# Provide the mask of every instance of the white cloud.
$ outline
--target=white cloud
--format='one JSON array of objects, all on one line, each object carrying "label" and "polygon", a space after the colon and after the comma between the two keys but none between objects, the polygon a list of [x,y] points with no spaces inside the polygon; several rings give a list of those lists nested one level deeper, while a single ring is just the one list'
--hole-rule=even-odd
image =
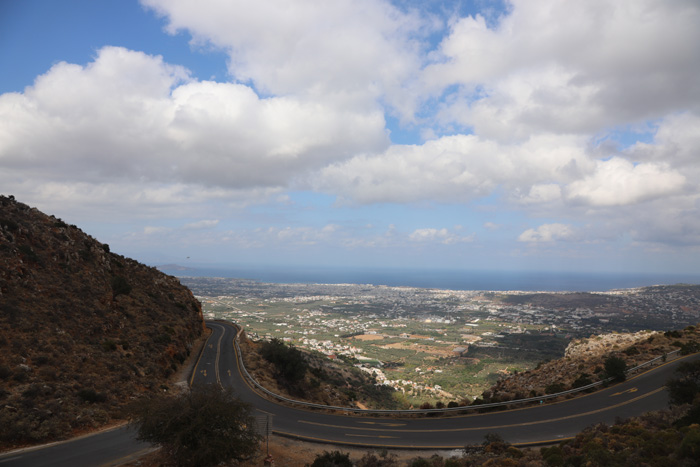
[{"label": "white cloud", "polygon": [[420,229],[417,229],[410,234],[408,238],[412,241],[415,242],[440,243],[446,245],[471,242],[474,240],[474,236],[460,236],[451,232],[445,228],[440,229],[430,228],[424,228]]},{"label": "white cloud", "polygon": [[[521,242],[589,241],[593,239],[629,239],[644,245],[700,243],[697,222],[700,199],[700,79],[700,4],[694,0],[589,0],[513,0],[502,18],[455,17],[444,23],[404,5],[397,7],[384,0],[341,0],[330,2],[275,0],[269,2],[148,0],[142,2],[166,18],[169,32],[188,31],[196,44],[216,47],[228,54],[231,83],[197,81],[188,70],[151,55],[118,47],[103,47],[86,66],[59,62],[21,93],[0,94],[0,185],[4,191],[56,214],[71,212],[90,220],[148,219],[145,234],[187,235],[188,241],[223,241],[246,247],[323,245],[349,248],[400,247],[471,241],[457,229],[425,228],[408,232],[400,221],[383,233],[359,231],[357,227],[380,221],[357,210],[354,223],[334,214],[301,227],[290,220],[297,205],[287,191],[317,191],[338,197],[337,206],[392,203],[463,208],[488,230],[499,227],[486,221],[486,210],[548,220],[520,235]],[[264,202],[284,204],[291,215],[268,228],[221,232],[230,212]],[[385,115],[397,115],[426,139],[422,144],[390,145]],[[619,150],[601,141],[635,126],[651,127],[652,140]],[[157,227],[153,218],[182,219],[175,229]],[[446,34],[434,51],[431,44],[442,33]],[[254,222],[268,222],[258,211]]]},{"label": "white cloud", "polygon": [[346,162],[336,163],[322,170],[315,182],[317,188],[336,192],[346,199],[361,203],[386,202],[412,202],[430,200],[465,203],[477,198],[491,194],[496,187],[503,185],[511,189],[519,188],[528,189],[531,185],[554,179],[563,183],[572,181],[594,168],[594,161],[585,153],[581,139],[577,137],[550,135],[539,135],[519,145],[502,145],[471,135],[456,135],[426,142],[422,145],[391,146],[384,154],[358,156]]},{"label": "white cloud", "polygon": [[341,226],[333,224],[328,224],[320,228],[309,226],[295,226],[258,228],[251,231],[238,231],[235,236],[237,242],[243,245],[264,248],[271,247],[275,248],[284,247],[292,247],[322,245],[333,242],[337,236],[343,236]]},{"label": "white cloud", "polygon": [[555,223],[541,225],[535,229],[529,229],[525,231],[518,237],[518,241],[523,242],[537,243],[546,242],[553,242],[573,239],[575,232],[574,228],[570,225]]},{"label": "white cloud", "polygon": [[308,99],[329,101],[346,108],[373,108],[378,98],[407,114],[413,112],[410,103],[402,96],[420,65],[419,44],[414,37],[423,35],[423,30],[431,25],[416,14],[403,12],[386,1],[358,0],[341,0],[330,2],[320,2],[308,0],[278,0],[252,3],[240,0],[205,0],[195,3],[184,0],[141,0],[167,19],[169,32],[174,33],[184,29],[192,34],[196,43],[210,43],[227,51],[230,57],[229,71],[238,81],[254,83],[256,88],[267,94],[304,96]]},{"label": "white cloud", "polygon": [[644,161],[660,163],[668,163],[675,167],[690,170],[697,175],[698,167],[698,158],[700,147],[700,117],[697,113],[687,112],[672,114],[659,121],[652,143],[636,143],[625,151],[625,155],[632,160]]},{"label": "white cloud", "polygon": [[189,230],[193,230],[210,229],[218,225],[220,221],[218,220],[202,220],[190,223],[185,224],[184,229]]},{"label": "white cloud", "polygon": [[[307,171],[359,152],[380,150],[388,144],[382,112],[378,111],[357,112],[316,102],[305,102],[292,97],[259,98],[250,88],[239,84],[192,81],[184,69],[166,64],[160,58],[116,47],[105,47],[99,51],[94,61],[84,67],[65,63],[58,63],[23,92],[0,95],[0,118],[7,123],[0,128],[0,181],[10,190],[30,178],[35,185],[50,184],[64,196],[81,196],[76,190],[105,191],[111,188],[123,191],[123,185],[135,184],[140,192],[173,191],[176,185],[199,186],[196,190],[176,190],[180,198],[195,196],[197,190],[242,190],[276,189],[288,186]],[[117,198],[122,193],[112,192],[111,196]]]},{"label": "white cloud", "polygon": [[586,178],[571,183],[566,190],[566,197],[574,203],[581,202],[594,206],[623,206],[680,193],[684,189],[685,177],[677,172],[655,164],[643,163],[636,166],[624,159],[616,157],[606,161],[598,161],[595,172]]},{"label": "white cloud", "polygon": [[146,226],[143,230],[143,234],[147,236],[158,236],[172,232],[172,229],[166,227],[156,226]]},{"label": "white cloud", "polygon": [[514,199],[518,202],[526,205],[531,204],[538,204],[549,203],[561,200],[561,185],[550,183],[548,184],[536,184],[531,186],[527,195]]},{"label": "white cloud", "polygon": [[443,119],[473,126],[479,135],[508,140],[525,138],[534,131],[591,132],[602,131],[608,127],[659,118],[679,108],[697,108],[700,101],[700,83],[696,78],[700,71],[700,59],[696,45],[700,40],[700,4],[691,0],[656,1],[652,0],[627,0],[611,3],[605,0],[578,2],[563,0],[513,0],[510,15],[502,17],[497,27],[491,29],[481,17],[465,17],[455,22],[449,35],[443,40],[435,63],[425,69],[424,80],[427,88],[439,95],[450,84],[460,86],[442,114]]}]

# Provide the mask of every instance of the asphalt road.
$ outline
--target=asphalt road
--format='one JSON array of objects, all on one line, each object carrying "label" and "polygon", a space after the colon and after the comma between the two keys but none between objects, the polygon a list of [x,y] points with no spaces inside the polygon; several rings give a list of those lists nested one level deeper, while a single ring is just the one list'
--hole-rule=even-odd
[{"label": "asphalt road", "polygon": [[[600,422],[613,423],[617,417],[624,418],[667,407],[668,398],[663,386],[681,359],[672,361],[629,379],[625,382],[593,393],[557,403],[497,412],[443,417],[395,417],[363,415],[342,415],[279,405],[257,394],[243,378],[233,344],[237,329],[232,325],[219,322],[206,322],[212,332],[193,371],[191,384],[214,383],[233,387],[240,398],[254,406],[256,415],[270,416],[274,433],[317,442],[387,448],[447,449],[461,448],[469,444],[481,444],[486,433],[497,433],[514,445],[528,445],[547,442],[554,442],[571,437],[586,427]],[[0,455],[0,466],[81,466],[114,465],[150,449],[149,445],[136,441],[133,431],[126,427],[116,429],[60,443]]]},{"label": "asphalt road", "polygon": [[279,434],[315,441],[353,445],[380,447],[439,449],[461,448],[468,444],[481,444],[486,433],[497,433],[512,444],[523,445],[557,441],[574,436],[586,427],[600,422],[613,423],[617,417],[624,418],[668,407],[668,396],[662,385],[671,376],[680,358],[631,378],[624,382],[590,394],[573,398],[562,402],[505,411],[442,417],[412,417],[390,418],[385,416],[328,414],[312,409],[291,408],[274,403],[258,395],[245,381],[239,368],[232,341],[236,331],[234,326],[217,322],[208,324],[213,329],[212,339],[220,339],[219,372],[221,384],[234,386],[240,398],[255,406],[259,414],[271,414],[273,431]]},{"label": "asphalt road", "polygon": [[124,426],[119,428],[48,445],[7,453],[0,456],[0,465],[4,467],[80,467],[118,465],[132,459],[153,449],[149,444],[137,441],[134,431]]}]

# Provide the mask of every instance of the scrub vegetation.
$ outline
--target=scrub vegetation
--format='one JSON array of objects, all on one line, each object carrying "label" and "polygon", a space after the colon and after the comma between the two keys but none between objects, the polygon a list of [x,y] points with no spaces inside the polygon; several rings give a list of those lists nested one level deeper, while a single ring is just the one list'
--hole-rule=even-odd
[{"label": "scrub vegetation", "polygon": [[190,390],[175,397],[145,397],[131,408],[132,424],[138,428],[138,439],[161,446],[164,454],[178,465],[185,466],[214,466],[224,461],[248,459],[259,451],[262,436],[256,432],[255,420],[251,413],[251,407],[235,397],[232,389],[223,389],[216,385],[193,386]]},{"label": "scrub vegetation", "polygon": [[135,395],[171,391],[170,376],[180,369],[203,330],[203,320],[200,304],[178,280],[155,269],[111,252],[108,246],[97,241],[77,228],[8,197],[0,196],[0,445],[2,449],[69,437],[124,418],[123,408]]}]

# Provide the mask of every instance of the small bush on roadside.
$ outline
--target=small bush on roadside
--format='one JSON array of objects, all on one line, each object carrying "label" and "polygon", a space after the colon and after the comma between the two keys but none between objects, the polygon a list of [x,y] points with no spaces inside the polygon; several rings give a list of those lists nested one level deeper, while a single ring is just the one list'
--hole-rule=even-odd
[{"label": "small bush on roadside", "polygon": [[626,371],[627,367],[626,363],[622,358],[615,356],[609,356],[604,363],[604,371],[606,376],[618,382],[626,380]]},{"label": "small bush on roadside", "polygon": [[261,437],[255,430],[255,421],[251,414],[250,406],[236,398],[232,389],[222,389],[215,385],[193,386],[188,392],[175,397],[161,397],[142,400],[132,408],[132,424],[138,428],[138,439],[163,446],[165,452],[179,465],[212,466],[231,459],[241,460],[250,457],[258,451]]},{"label": "small bush on roadside", "polygon": [[321,454],[317,455],[314,461],[311,465],[311,467],[353,467],[353,464],[349,457],[349,453],[342,453],[336,450],[331,452],[325,451]]}]

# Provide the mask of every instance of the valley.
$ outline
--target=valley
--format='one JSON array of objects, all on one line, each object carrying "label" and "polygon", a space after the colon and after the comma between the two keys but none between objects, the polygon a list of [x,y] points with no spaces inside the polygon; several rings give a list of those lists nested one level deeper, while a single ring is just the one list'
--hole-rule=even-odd
[{"label": "valley", "polygon": [[531,369],[548,360],[561,358],[571,340],[598,334],[677,329],[700,322],[700,286],[684,285],[618,290],[603,293],[450,291],[446,290],[347,284],[271,284],[239,279],[181,277],[181,282],[193,291],[202,304],[205,317],[227,319],[241,324],[251,339],[279,338],[300,348],[319,353],[332,360],[343,360],[372,375],[377,383],[392,387],[400,407],[418,407],[425,404],[438,406],[472,401],[503,377]]}]

